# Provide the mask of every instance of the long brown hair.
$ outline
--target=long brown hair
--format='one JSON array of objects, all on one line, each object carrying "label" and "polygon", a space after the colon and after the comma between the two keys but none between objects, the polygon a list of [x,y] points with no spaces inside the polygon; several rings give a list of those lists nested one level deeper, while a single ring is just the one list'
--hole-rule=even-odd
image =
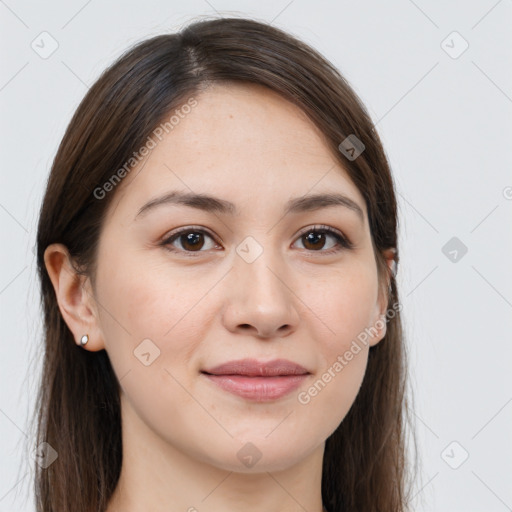
[{"label": "long brown hair", "polygon": [[[365,107],[336,68],[308,45],[269,24],[240,17],[194,21],[178,33],[155,36],[134,45],[105,71],[86,94],[70,122],[56,154],[40,212],[37,239],[37,266],[41,287],[44,322],[43,368],[38,394],[36,445],[47,442],[59,455],[47,469],[36,464],[35,490],[37,512],[81,512],[104,511],[116,486],[122,465],[121,419],[118,381],[105,350],[93,352],[79,348],[61,315],[44,260],[44,250],[52,243],[64,243],[80,272],[94,279],[98,240],[105,213],[116,191],[99,198],[95,190],[111,178],[175,108],[213,82],[249,82],[266,86],[300,107],[322,132],[329,146],[365,199],[380,282],[387,292],[388,268],[382,253],[386,248],[397,247],[397,205],[391,173],[381,142]],[[388,321],[385,338],[370,350],[366,374],[354,404],[335,432],[326,440],[322,481],[322,499],[329,512],[365,511],[394,512],[406,511],[408,474],[405,442],[407,415],[405,354],[400,314],[398,310]],[[338,147],[351,134],[364,143],[364,151],[355,159],[346,157]],[[399,304],[395,276],[391,276],[388,304]]]}]

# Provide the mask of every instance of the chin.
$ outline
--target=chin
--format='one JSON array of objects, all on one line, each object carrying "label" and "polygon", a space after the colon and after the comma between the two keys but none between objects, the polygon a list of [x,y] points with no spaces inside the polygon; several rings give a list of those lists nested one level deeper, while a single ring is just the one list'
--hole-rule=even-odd
[{"label": "chin", "polygon": [[228,445],[221,453],[207,454],[204,458],[205,462],[220,469],[237,473],[254,474],[268,472],[282,471],[290,468],[297,464],[311,453],[316,448],[312,445],[308,450],[305,442],[287,442],[281,438],[277,437],[273,440],[262,438],[252,438],[252,441],[247,441],[241,442],[237,440],[232,442],[233,450]]}]

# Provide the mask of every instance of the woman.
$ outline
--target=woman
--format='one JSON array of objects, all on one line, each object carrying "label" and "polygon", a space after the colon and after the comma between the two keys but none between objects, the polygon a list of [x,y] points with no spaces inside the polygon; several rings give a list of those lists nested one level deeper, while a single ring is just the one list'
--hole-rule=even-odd
[{"label": "woman", "polygon": [[380,140],[363,105],[335,68],[310,47],[274,27],[253,20],[232,18],[195,22],[176,34],[160,35],[137,44],[110,66],[90,89],[70,123],[55,157],[41,211],[36,243],[45,319],[44,369],[40,386],[37,441],[41,453],[35,481],[38,511],[176,511],[180,510],[353,511],[401,511],[406,509],[404,350],[395,277],[397,261],[397,210],[392,176]]}]

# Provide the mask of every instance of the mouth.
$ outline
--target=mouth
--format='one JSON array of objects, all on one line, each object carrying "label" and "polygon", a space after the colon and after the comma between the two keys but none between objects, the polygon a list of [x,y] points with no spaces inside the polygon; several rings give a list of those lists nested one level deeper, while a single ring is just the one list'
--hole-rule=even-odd
[{"label": "mouth", "polygon": [[240,375],[252,377],[274,377],[279,376],[302,375],[311,373],[301,365],[292,361],[285,359],[277,359],[265,362],[254,359],[241,359],[231,361],[221,364],[209,369],[202,370],[202,372],[212,375]]},{"label": "mouth", "polygon": [[283,359],[266,362],[260,362],[256,360],[245,359],[245,360],[232,361],[201,372],[208,380],[225,391],[255,402],[266,402],[279,399],[289,394],[303,383],[311,374],[307,369],[296,363]]}]

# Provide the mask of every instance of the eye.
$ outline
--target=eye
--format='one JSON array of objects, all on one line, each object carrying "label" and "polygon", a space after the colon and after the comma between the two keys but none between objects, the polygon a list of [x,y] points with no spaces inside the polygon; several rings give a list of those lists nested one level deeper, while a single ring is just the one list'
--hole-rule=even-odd
[{"label": "eye", "polygon": [[[204,229],[192,226],[173,232],[160,243],[168,250],[194,257],[197,253],[204,252],[202,249],[206,250],[218,247],[213,236]],[[319,252],[323,254],[330,254],[338,252],[344,249],[352,249],[353,245],[351,241],[340,232],[328,226],[322,225],[306,228],[301,234],[298,240],[302,241],[305,249],[310,252]],[[323,250],[329,237],[334,240],[334,244],[330,245],[327,250]],[[213,243],[205,243],[205,237],[210,239]],[[181,247],[175,247],[177,242]]]},{"label": "eye", "polygon": [[[206,250],[212,248],[215,244],[208,246],[205,242],[205,236],[213,241],[214,241],[213,237],[203,229],[194,227],[188,227],[175,232],[161,242],[169,251],[176,252],[180,252],[184,253],[188,256],[196,256],[190,253],[200,252],[205,252],[200,250],[206,245]],[[181,248],[175,248],[174,243],[178,242]]]},{"label": "eye", "polygon": [[[348,249],[349,250],[353,248],[352,242],[340,232],[328,226],[322,225],[310,227],[303,231],[298,240],[302,240],[306,250],[316,252],[320,252],[324,254],[330,254],[338,252],[344,249]],[[335,243],[327,248],[329,250],[322,250],[324,247],[328,236],[334,239]]]}]

